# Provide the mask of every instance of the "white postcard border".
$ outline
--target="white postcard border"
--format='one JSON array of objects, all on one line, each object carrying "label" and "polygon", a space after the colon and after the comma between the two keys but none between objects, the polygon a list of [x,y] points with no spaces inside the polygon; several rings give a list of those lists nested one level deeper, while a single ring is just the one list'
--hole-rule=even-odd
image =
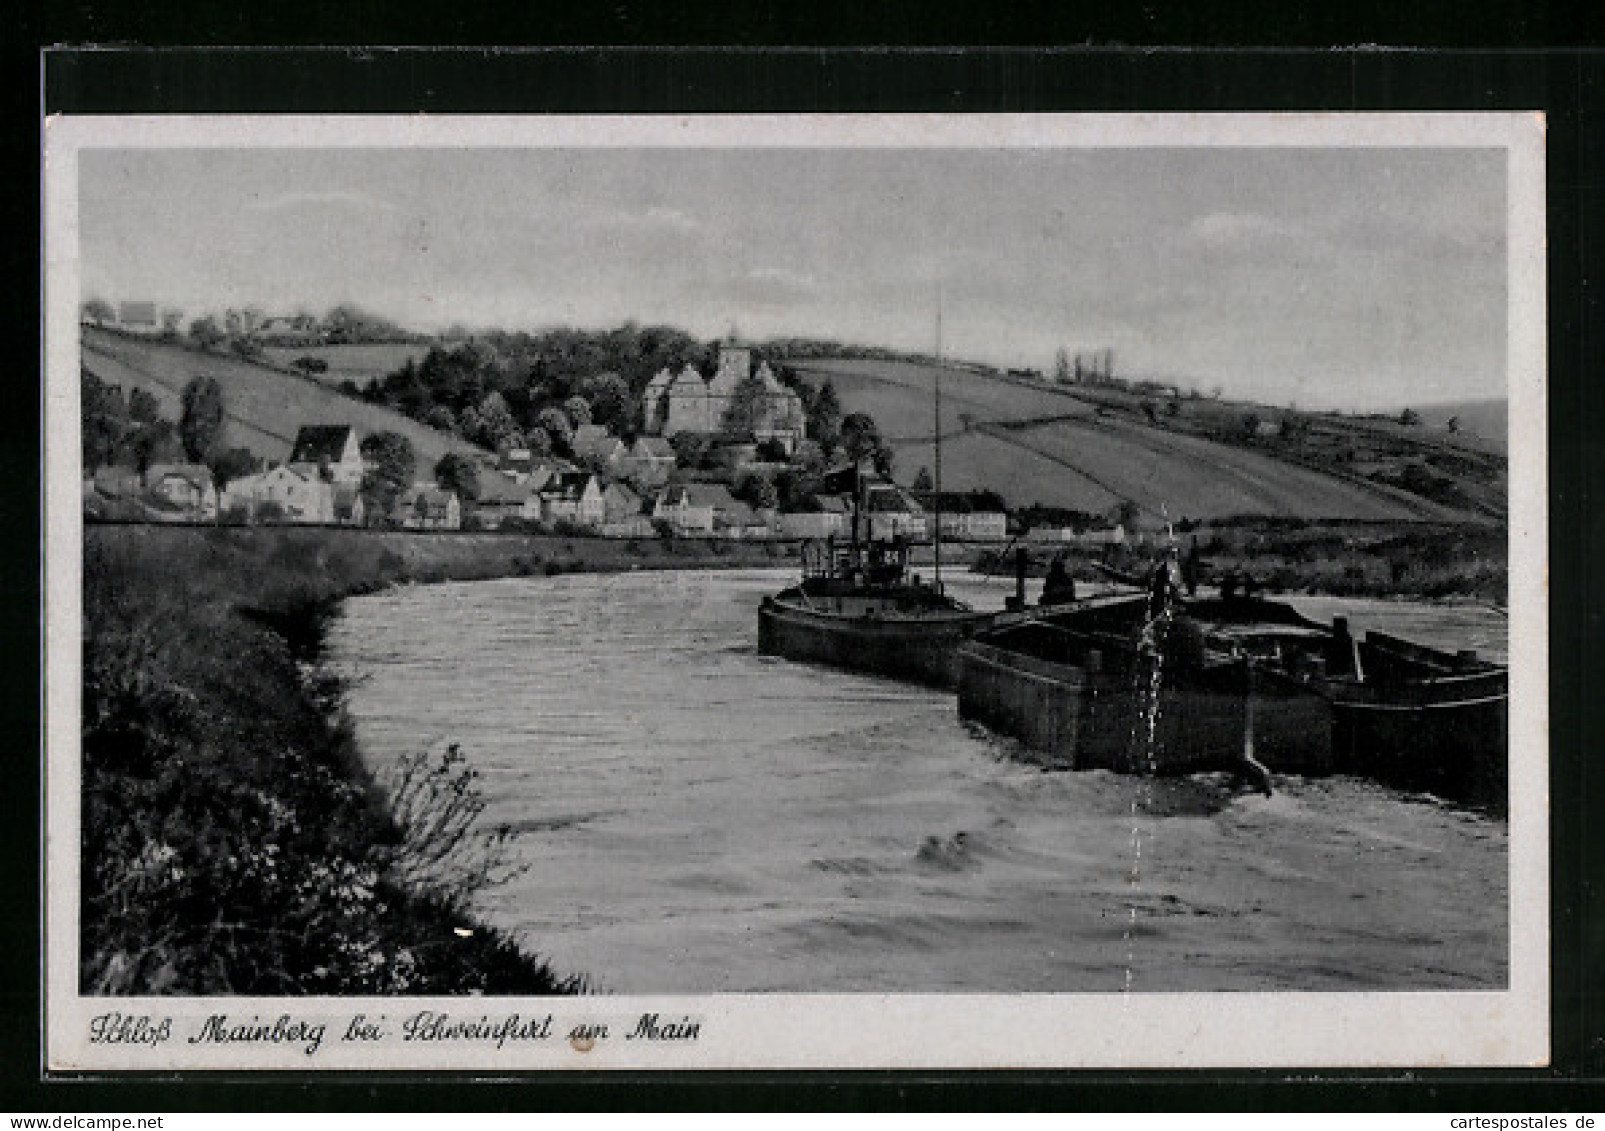
[{"label": "white postcard border", "polygon": [[[1544,131],[1537,113],[1277,114],[945,115],[799,115],[663,117],[206,116],[52,117],[44,122],[45,470],[45,908],[45,1066],[60,1072],[276,1069],[468,1070],[714,1068],[1359,1067],[1539,1066],[1549,1060],[1547,496]],[[77,985],[79,853],[82,525],[79,496],[77,155],[86,148],[414,147],[960,147],[1323,146],[1504,148],[1508,156],[1510,475],[1510,975],[1504,992],[740,995],[512,999],[81,998]],[[494,1027],[517,1012],[529,1033],[551,1014],[548,1038],[485,1040],[449,1043],[402,1039],[404,1020],[428,1010]],[[297,1042],[244,1046],[187,1042],[215,1014],[326,1027],[312,1054]],[[172,1018],[172,1038],[161,1045],[89,1043],[93,1018],[112,1012]],[[695,1041],[664,1043],[617,1040],[649,1012],[698,1024]],[[590,1046],[562,1039],[574,1023],[606,1023],[613,1038]],[[380,1041],[341,1040],[356,1014],[380,1020]]]}]

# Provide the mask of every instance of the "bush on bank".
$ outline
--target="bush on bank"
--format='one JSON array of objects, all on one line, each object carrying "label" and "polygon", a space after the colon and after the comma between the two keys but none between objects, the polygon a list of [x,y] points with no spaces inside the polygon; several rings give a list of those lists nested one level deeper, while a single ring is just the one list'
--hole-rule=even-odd
[{"label": "bush on bank", "polygon": [[450,577],[515,572],[513,560],[486,560],[443,542],[430,554],[409,554],[382,541],[320,537],[318,532],[109,528],[87,532],[85,545],[82,764],[81,986],[91,994],[540,994],[584,989],[467,915],[468,888],[493,876],[495,866],[432,866],[464,843],[459,826],[452,842],[429,839],[429,808],[466,772],[456,765],[418,767],[434,785],[403,784],[410,815],[399,823],[358,756],[338,684],[304,662],[317,654],[325,620],[342,594],[435,571]]}]

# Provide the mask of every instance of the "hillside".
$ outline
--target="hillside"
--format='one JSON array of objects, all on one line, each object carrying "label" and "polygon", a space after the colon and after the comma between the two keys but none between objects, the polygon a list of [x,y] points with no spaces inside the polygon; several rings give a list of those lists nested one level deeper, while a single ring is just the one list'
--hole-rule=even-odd
[{"label": "hillside", "polygon": [[[1324,438],[1301,449],[1280,442],[1228,443],[1209,438],[1255,410],[1269,420],[1278,409],[1192,400],[1177,401],[1174,414],[1147,418],[1141,396],[1112,390],[1068,390],[961,370],[943,369],[943,486],[953,490],[995,488],[1014,506],[1035,503],[1101,512],[1128,500],[1152,518],[1205,519],[1245,514],[1379,521],[1441,521],[1469,517],[1470,504],[1448,505],[1322,462]],[[896,452],[896,477],[908,483],[921,467],[934,468],[932,396],[933,367],[905,362],[807,359],[789,363],[800,375],[816,384],[831,379],[846,410],[872,414]],[[1370,429],[1338,430],[1326,426],[1345,445],[1373,437]],[[1484,502],[1484,513],[1499,511],[1489,492],[1463,494]],[[1421,439],[1411,436],[1412,449],[1422,448]]]},{"label": "hillside", "polygon": [[361,385],[400,369],[409,361],[421,361],[431,347],[429,343],[388,343],[384,344],[344,344],[297,346],[265,346],[263,355],[276,365],[287,369],[300,358],[314,358],[327,363],[327,370],[309,375],[321,382],[335,385],[349,379]]},{"label": "hillside", "polygon": [[1424,405],[1417,409],[1426,428],[1443,430],[1451,418],[1458,418],[1461,435],[1470,434],[1488,442],[1500,451],[1506,451],[1508,447],[1508,400],[1504,398]]},{"label": "hillside", "polygon": [[159,400],[164,415],[178,420],[182,389],[194,376],[214,376],[223,390],[226,414],[223,444],[248,448],[255,454],[272,461],[287,460],[298,428],[311,424],[351,424],[361,435],[392,430],[410,439],[421,467],[430,467],[448,452],[475,452],[467,442],[431,429],[390,409],[349,398],[322,384],[229,355],[204,352],[188,346],[132,337],[86,326],[82,331],[82,365],[102,381],[122,386],[125,394],[134,387],[146,389]]}]

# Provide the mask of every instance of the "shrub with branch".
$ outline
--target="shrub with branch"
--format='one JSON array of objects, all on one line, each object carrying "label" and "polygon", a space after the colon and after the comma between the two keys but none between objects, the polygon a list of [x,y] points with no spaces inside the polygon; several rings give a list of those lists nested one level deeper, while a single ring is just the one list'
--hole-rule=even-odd
[{"label": "shrub with branch", "polygon": [[474,893],[506,883],[526,871],[529,865],[512,860],[510,852],[511,828],[505,824],[484,830],[477,824],[488,803],[477,783],[480,776],[455,742],[440,751],[423,750],[402,758],[392,768],[384,784],[390,817],[399,839],[389,862],[389,872],[403,885],[430,890],[441,902],[456,908]]}]

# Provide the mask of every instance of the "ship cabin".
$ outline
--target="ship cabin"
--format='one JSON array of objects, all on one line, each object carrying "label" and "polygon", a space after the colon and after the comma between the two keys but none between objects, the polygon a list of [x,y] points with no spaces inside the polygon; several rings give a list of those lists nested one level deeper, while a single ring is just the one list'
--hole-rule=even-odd
[{"label": "ship cabin", "polygon": [[801,591],[803,598],[820,611],[849,616],[904,615],[952,607],[951,602],[909,570],[909,543],[902,539],[862,542],[844,541],[833,538],[804,545],[802,554],[803,576]]}]

